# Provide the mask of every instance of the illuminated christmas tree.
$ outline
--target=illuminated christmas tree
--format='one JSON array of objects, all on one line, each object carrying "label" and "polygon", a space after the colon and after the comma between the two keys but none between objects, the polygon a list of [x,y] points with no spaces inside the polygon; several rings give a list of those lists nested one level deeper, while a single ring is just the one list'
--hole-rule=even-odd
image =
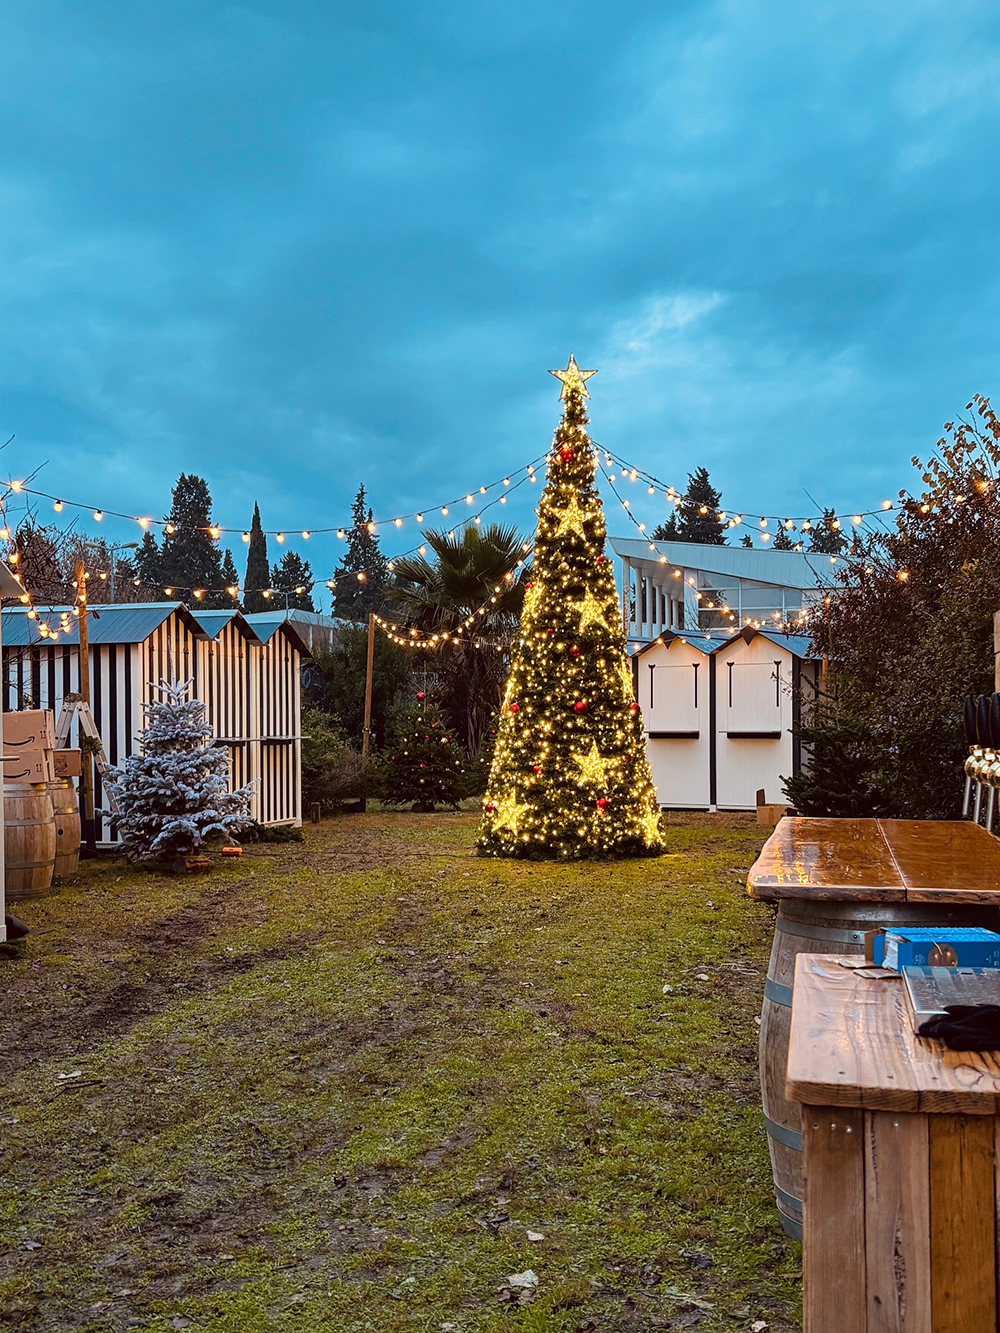
[{"label": "illuminated christmas tree", "polygon": [[540,500],[532,570],[505,695],[478,843],[482,853],[543,859],[619,857],[656,854],[662,850],[658,805],[648,766],[641,713],[634,697],[612,567],[604,552],[606,526],[595,484],[596,456],[587,432],[586,381],[595,371],[580,370],[571,355],[567,369],[549,372],[561,379],[564,414],[547,461],[547,481]]}]

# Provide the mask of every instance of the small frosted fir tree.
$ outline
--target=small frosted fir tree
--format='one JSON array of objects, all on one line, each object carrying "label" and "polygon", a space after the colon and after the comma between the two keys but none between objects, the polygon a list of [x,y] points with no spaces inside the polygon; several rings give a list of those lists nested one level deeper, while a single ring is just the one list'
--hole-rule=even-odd
[{"label": "small frosted fir tree", "polygon": [[564,414],[547,461],[547,482],[540,499],[532,571],[502,709],[496,747],[484,804],[479,846],[486,854],[544,859],[617,857],[658,854],[662,850],[658,806],[646,756],[644,727],[634,695],[612,567],[604,553],[605,521],[594,481],[597,458],[587,432],[585,380],[594,372],[580,371],[571,355],[567,369],[553,372],[563,383]]},{"label": "small frosted fir tree", "polygon": [[418,695],[420,706],[404,715],[394,732],[383,761],[379,789],[380,800],[389,805],[404,805],[412,802],[415,810],[431,812],[436,804],[456,808],[463,793],[463,774],[462,752],[442,721],[438,710],[431,705],[424,705],[423,695]]},{"label": "small frosted fir tree", "polygon": [[232,792],[228,791],[230,763],[226,748],[210,744],[213,733],[206,720],[206,705],[188,697],[190,683],[160,681],[160,699],[143,705],[144,727],[139,738],[140,750],[114,769],[108,785],[120,809],[108,818],[119,834],[128,860],[153,863],[192,853],[215,840],[221,840],[251,824],[250,803],[255,783]]}]

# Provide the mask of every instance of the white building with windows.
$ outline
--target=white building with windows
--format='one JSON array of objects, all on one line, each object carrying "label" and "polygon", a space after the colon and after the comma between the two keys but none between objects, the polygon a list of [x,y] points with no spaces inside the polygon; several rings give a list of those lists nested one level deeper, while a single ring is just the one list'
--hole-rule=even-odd
[{"label": "white building with windows", "polygon": [[642,641],[654,640],[663,630],[694,632],[772,623],[778,627],[792,623],[802,608],[818,596],[822,584],[836,570],[837,558],[815,553],[667,541],[611,539],[612,548],[621,561],[623,619],[627,616],[627,638]]}]

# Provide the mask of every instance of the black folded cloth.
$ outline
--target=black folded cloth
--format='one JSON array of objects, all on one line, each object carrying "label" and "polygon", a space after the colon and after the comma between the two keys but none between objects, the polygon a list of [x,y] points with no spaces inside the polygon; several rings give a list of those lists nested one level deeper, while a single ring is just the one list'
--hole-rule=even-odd
[{"label": "black folded cloth", "polygon": [[1000,1050],[1000,1005],[984,1005],[978,1006],[955,1004],[946,1006],[946,1014],[932,1017],[924,1022],[918,1030],[918,1035],[936,1038],[953,1050],[968,1051],[989,1051]]}]

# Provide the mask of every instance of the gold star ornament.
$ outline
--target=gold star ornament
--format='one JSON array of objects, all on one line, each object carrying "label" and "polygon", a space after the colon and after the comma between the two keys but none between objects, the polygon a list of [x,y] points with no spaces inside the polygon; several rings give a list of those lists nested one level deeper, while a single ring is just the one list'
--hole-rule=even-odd
[{"label": "gold star ornament", "polygon": [[572,760],[580,767],[580,774],[577,779],[578,785],[593,784],[601,786],[606,785],[606,761],[601,755],[596,742],[592,742],[591,750],[586,754],[572,754]]},{"label": "gold star ornament", "polygon": [[517,803],[516,791],[501,797],[497,805],[497,813],[494,825],[495,830],[506,826],[513,834],[517,834],[523,815],[531,809],[530,805],[526,803],[521,804]]},{"label": "gold star ornament", "polygon": [[604,605],[602,601],[594,596],[589,589],[585,592],[583,602],[568,604],[580,613],[580,623],[579,627],[581,631],[593,623],[605,629]]},{"label": "gold star ornament", "polygon": [[556,538],[567,532],[576,532],[582,540],[586,540],[584,525],[589,516],[585,510],[581,508],[574,494],[565,508],[560,510],[552,509],[553,516],[557,518],[558,522],[555,534]]},{"label": "gold star ornament", "polygon": [[562,387],[559,399],[564,400],[572,389],[579,389],[583,397],[590,398],[585,382],[595,374],[596,370],[581,370],[575,361],[575,357],[571,352],[567,367],[563,370],[550,370],[549,373],[562,381]]}]

